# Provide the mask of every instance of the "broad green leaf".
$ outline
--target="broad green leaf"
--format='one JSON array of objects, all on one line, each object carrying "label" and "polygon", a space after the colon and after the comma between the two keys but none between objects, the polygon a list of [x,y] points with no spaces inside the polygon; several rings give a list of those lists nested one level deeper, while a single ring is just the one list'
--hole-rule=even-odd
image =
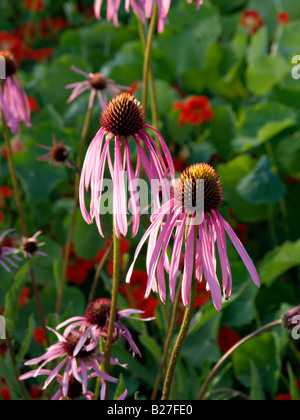
[{"label": "broad green leaf", "polygon": [[277,279],[286,272],[292,268],[300,265],[300,240],[294,243],[290,242],[285,242],[282,246],[278,247],[266,254],[264,258],[261,262],[259,266],[259,273],[262,283],[269,286]]},{"label": "broad green leaf", "polygon": [[241,384],[248,388],[251,388],[252,378],[251,363],[254,363],[257,369],[260,373],[261,384],[264,389],[274,395],[276,393],[280,376],[281,368],[281,363],[278,345],[278,341],[275,335],[271,333],[266,333],[263,335],[253,339],[244,345],[233,354],[233,366],[236,375]]},{"label": "broad green leaf", "polygon": [[281,200],[286,191],[286,187],[271,170],[271,166],[270,159],[264,155],[259,161],[257,165],[251,173],[239,182],[237,189],[238,192],[244,200],[252,204],[272,204]]},{"label": "broad green leaf", "polygon": [[260,374],[253,360],[251,360],[251,389],[250,396],[252,400],[257,401],[264,401],[265,399],[265,395],[262,387],[261,384]]},{"label": "broad green leaf", "polygon": [[247,85],[250,91],[255,94],[261,96],[265,95],[266,93],[284,79],[284,78],[288,73],[290,68],[288,64],[282,57],[276,56],[269,56],[265,57],[259,57],[258,59],[251,63],[246,73]]},{"label": "broad green leaf", "polygon": [[121,396],[126,390],[126,386],[123,374],[120,374],[118,385],[113,399],[116,401],[117,400],[121,397]]},{"label": "broad green leaf", "polygon": [[156,341],[152,337],[144,335],[143,335],[139,337],[139,338],[144,347],[151,353],[153,357],[160,361],[162,357],[162,353],[160,348]]}]

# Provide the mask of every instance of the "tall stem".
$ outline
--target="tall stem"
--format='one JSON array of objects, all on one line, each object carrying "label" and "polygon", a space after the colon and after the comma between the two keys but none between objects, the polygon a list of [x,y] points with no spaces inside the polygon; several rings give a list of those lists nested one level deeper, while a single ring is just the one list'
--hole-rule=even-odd
[{"label": "tall stem", "polygon": [[[148,37],[145,46],[144,64],[143,79],[143,104],[146,116],[147,116],[148,104],[148,99],[149,77],[149,73],[152,69],[151,62],[151,55],[152,45],[156,31],[158,15],[158,7],[156,2],[155,2],[151,20],[149,30]],[[150,78],[152,105],[156,103],[154,82],[153,71],[152,76]],[[156,115],[152,117],[156,119],[156,125],[157,123],[157,110]],[[155,105],[153,109],[157,109],[156,105]],[[142,41],[143,43],[143,36]]]},{"label": "tall stem", "polygon": [[[62,304],[64,289],[65,288],[67,271],[69,262],[72,243],[73,236],[76,222],[77,211],[79,206],[79,195],[80,177],[80,173],[76,173],[75,181],[74,198],[74,204],[71,222],[66,243],[62,271],[61,275],[57,301],[56,306],[56,312],[57,316],[60,313]],[[84,147],[86,142],[91,121],[92,117],[94,102],[90,108],[89,106],[86,116],[82,132],[76,164],[78,168],[81,168],[83,160]]]},{"label": "tall stem", "polygon": [[224,355],[212,370],[208,376],[201,389],[199,395],[198,400],[202,400],[204,399],[207,388],[211,382],[215,375],[220,369],[237,350],[246,343],[257,336],[267,331],[282,325],[282,320],[280,319],[265,326],[259,329],[242,340],[238,343]]},{"label": "tall stem", "polygon": [[156,399],[159,388],[164,370],[165,368],[166,362],[169,352],[171,342],[173,335],[174,330],[177,316],[178,309],[178,305],[181,291],[181,283],[176,294],[175,300],[173,304],[171,320],[165,344],[164,351],[160,367],[157,376],[151,398],[152,401]]},{"label": "tall stem", "polygon": [[[110,373],[110,361],[112,350],[113,337],[115,321],[117,312],[117,308],[118,296],[120,281],[120,239],[116,235],[114,228],[113,236],[114,250],[113,273],[113,284],[111,304],[110,318],[108,330],[108,335],[106,343],[105,360],[105,373],[108,374]],[[110,390],[109,381],[106,384],[106,391],[105,400],[109,400]]]},{"label": "tall stem", "polygon": [[7,125],[2,110],[1,112],[1,117],[5,142],[7,148],[9,165],[14,193],[16,200],[20,222],[22,233],[25,238],[27,235],[27,231],[23,207],[20,193],[17,178],[16,171],[11,144],[9,129]]},{"label": "tall stem", "polygon": [[[25,220],[24,211],[18,182],[11,144],[11,140],[10,136],[9,129],[6,123],[3,112],[1,110],[1,117],[5,142],[7,148],[9,165],[13,188],[18,210],[18,214],[20,222],[23,237],[26,238],[27,236],[27,228]],[[43,328],[45,332],[46,340],[48,345],[50,344],[44,315],[41,301],[39,292],[34,273],[33,267],[31,267],[30,272],[32,283],[33,288],[35,296],[37,303],[40,320]]]}]

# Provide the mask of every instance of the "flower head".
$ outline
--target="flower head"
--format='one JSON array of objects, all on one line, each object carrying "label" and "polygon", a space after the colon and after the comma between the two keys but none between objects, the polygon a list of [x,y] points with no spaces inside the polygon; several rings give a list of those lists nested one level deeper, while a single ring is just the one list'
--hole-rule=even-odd
[{"label": "flower head", "polygon": [[35,255],[37,255],[47,257],[48,255],[40,251],[39,252],[39,248],[45,245],[45,243],[38,243],[37,239],[42,233],[43,232],[39,231],[31,237],[27,238],[23,238],[22,243],[22,253],[23,251],[25,257],[29,259],[30,259]]},{"label": "flower head", "polygon": [[6,78],[0,88],[0,110],[2,110],[6,123],[11,128],[12,134],[18,131],[20,127],[20,122],[24,122],[29,128],[31,125],[30,118],[31,114],[28,99],[19,79],[17,75],[18,64],[13,54],[8,51],[0,51],[0,57],[5,58],[6,68]]},{"label": "flower head", "polygon": [[[65,330],[65,334],[79,327],[81,331],[93,329],[96,335],[107,338],[107,329],[109,324],[109,320],[111,308],[111,301],[108,299],[101,298],[103,299],[98,299],[89,305],[85,313],[84,317],[75,317],[68,320],[61,324],[56,328],[59,330],[69,325]],[[134,341],[130,332],[123,324],[120,319],[124,318],[139,319],[130,317],[133,314],[142,314],[142,311],[131,309],[117,311],[115,322],[114,341],[116,341],[123,336],[129,344],[134,356],[136,354],[142,356]],[[153,317],[148,319],[142,319],[142,321],[146,321],[153,320]]]},{"label": "flower head", "polygon": [[296,327],[300,325],[300,305],[295,308],[291,310],[284,314],[283,319],[283,323],[285,328],[289,330],[293,330]]},{"label": "flower head", "polygon": [[[140,203],[137,185],[141,169],[143,167],[150,181],[156,180],[162,183],[175,175],[175,171],[171,155],[165,142],[160,133],[146,123],[143,109],[137,99],[128,93],[122,93],[111,101],[103,111],[101,121],[102,125],[89,147],[83,166],[80,184],[80,205],[82,214],[86,222],[91,224],[95,218],[99,232],[103,236],[100,217],[101,202],[104,179],[104,173],[107,162],[112,180],[114,226],[118,237],[126,236],[128,232],[127,214],[129,207],[132,211],[133,220],[132,229],[132,237],[137,236],[140,220]],[[132,150],[129,144],[133,139],[137,152],[137,163],[134,171],[132,163]],[[90,212],[87,211],[85,203],[85,188],[87,192],[91,184],[91,191]],[[145,129],[151,129],[158,137],[164,156],[160,151],[155,141]],[[113,164],[110,152],[110,144],[114,142],[115,160]],[[125,188],[125,173],[127,177],[130,200],[127,204],[127,196]]]},{"label": "flower head", "polygon": [[4,232],[4,233],[0,235],[0,263],[3,268],[8,272],[11,272],[11,270],[8,265],[9,265],[15,268],[19,267],[13,262],[11,258],[12,258],[18,261],[22,261],[21,260],[16,254],[18,254],[19,252],[20,251],[16,248],[4,246],[1,245],[3,242],[6,236],[10,233],[15,232],[15,229],[11,229]]},{"label": "flower head", "polygon": [[[222,203],[222,186],[219,178],[213,168],[205,164],[199,164],[193,166],[183,173],[177,182],[174,191],[174,197],[152,215],[152,224],[142,239],[136,251],[133,263],[129,270],[126,281],[130,283],[134,266],[144,243],[149,239],[147,259],[147,267],[148,279],[146,293],[146,297],[150,295],[151,291],[158,292],[162,301],[166,300],[165,270],[169,276],[169,285],[172,301],[174,301],[180,263],[183,263],[182,300],[186,307],[190,306],[191,285],[194,277],[201,283],[205,279],[207,288],[211,293],[213,303],[219,312],[222,308],[222,294],[216,271],[217,267],[216,244],[218,249],[223,282],[223,292],[226,299],[230,298],[232,291],[232,276],[227,251],[225,232],[227,233],[249,272],[255,284],[259,286],[260,282],[257,272],[252,261],[238,238],[231,227],[223,218],[219,212],[218,208]],[[204,181],[204,216],[201,221],[197,210],[191,211],[191,206],[197,193],[197,184],[195,180]],[[182,185],[183,180],[187,180],[187,191]],[[174,235],[173,246],[171,246],[171,240],[174,229],[176,230]],[[170,261],[167,251],[171,248],[172,256]],[[185,247],[183,262],[181,256]],[[183,196],[188,195],[188,200]]]},{"label": "flower head", "polygon": [[[58,338],[58,342],[50,347],[47,351],[45,355],[25,363],[26,366],[32,366],[40,364],[39,368],[29,372],[21,376],[20,381],[39,376],[48,376],[43,388],[46,389],[55,378],[61,379],[60,371],[64,370],[62,385],[62,392],[64,397],[68,397],[70,382],[72,387],[72,378],[81,384],[83,394],[87,394],[88,379],[90,374],[94,374],[104,380],[112,382],[117,382],[117,380],[101,371],[100,364],[104,362],[104,358],[100,351],[96,350],[99,343],[99,337],[95,333],[95,328],[90,328],[84,332],[71,329],[62,336],[56,331],[49,328]],[[57,361],[57,366],[52,370],[45,370],[44,367],[53,361]],[[111,358],[111,364],[118,364],[117,360]]]},{"label": "flower head", "polygon": [[191,124],[196,125],[200,124],[204,122],[208,122],[212,120],[214,116],[214,113],[211,107],[211,104],[209,100],[206,96],[194,96],[190,98],[185,102],[176,102],[174,106],[175,110],[180,110],[181,114],[179,120],[180,125],[184,125],[187,122]]},{"label": "flower head", "polygon": [[264,22],[259,12],[255,10],[245,10],[242,18],[240,22],[240,25],[244,26],[249,34],[251,35],[257,32],[257,30],[263,26]]},{"label": "flower head", "polygon": [[93,104],[95,97],[97,96],[99,100],[102,110],[107,105],[108,97],[113,97],[119,94],[121,90],[129,90],[126,86],[116,84],[114,80],[108,79],[101,73],[89,74],[82,71],[73,66],[72,65],[72,70],[77,73],[83,76],[87,79],[86,81],[74,83],[66,86],[66,89],[73,89],[73,92],[68,100],[68,104],[72,102],[79,96],[83,93],[87,91],[91,91],[90,95],[89,108],[91,108]]},{"label": "flower head", "polygon": [[69,159],[69,152],[67,148],[64,143],[64,141],[58,142],[54,135],[53,138],[53,146],[51,147],[40,145],[38,146],[44,149],[49,151],[50,152],[38,158],[38,161],[48,161],[52,162],[57,166],[64,164],[65,164],[69,167],[71,167],[72,166]]}]

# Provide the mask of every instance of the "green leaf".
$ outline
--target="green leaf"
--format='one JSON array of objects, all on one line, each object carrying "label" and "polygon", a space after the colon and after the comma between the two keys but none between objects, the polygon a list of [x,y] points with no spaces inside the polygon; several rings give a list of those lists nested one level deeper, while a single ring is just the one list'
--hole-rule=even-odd
[{"label": "green leaf", "polygon": [[162,353],[160,348],[156,341],[151,337],[149,336],[143,335],[139,337],[141,342],[146,349],[153,355],[153,357],[159,361],[160,361],[162,357]]},{"label": "green leaf", "polygon": [[25,283],[26,283],[27,275],[29,271],[33,261],[30,261],[25,264],[17,274],[14,279],[13,284],[6,296],[5,310],[4,315],[6,322],[6,326],[9,333],[11,336],[14,333],[18,317],[18,301],[19,295]]},{"label": "green leaf", "polygon": [[237,123],[235,114],[230,106],[220,106],[214,109],[215,116],[210,125],[211,131],[211,136],[212,142],[215,146],[219,153],[227,160],[232,154],[231,145],[232,140],[235,138],[236,132],[236,125]]},{"label": "green leaf", "polygon": [[259,273],[262,283],[269,286],[277,279],[286,272],[292,268],[300,265],[300,239],[296,242],[286,242],[265,255],[259,266]]},{"label": "green leaf", "polygon": [[260,57],[252,63],[250,65],[246,73],[246,77],[248,89],[253,93],[260,96],[264,95],[271,89],[284,79],[284,78],[289,72],[290,68],[286,61],[282,57],[276,56],[270,56],[266,57]]},{"label": "green leaf", "polygon": [[250,45],[248,51],[248,60],[249,64],[253,63],[257,60],[267,55],[268,54],[269,42],[269,33],[267,27],[262,27],[255,33],[251,39]]},{"label": "green leaf", "polygon": [[280,201],[286,191],[286,187],[271,170],[271,165],[270,160],[267,156],[263,156],[259,161],[257,165],[251,173],[239,182],[237,189],[238,192],[244,200],[252,204],[272,204]]},{"label": "green leaf", "polygon": [[114,401],[118,400],[121,396],[126,390],[126,386],[123,374],[120,374],[118,385],[113,399]]},{"label": "green leaf", "polygon": [[265,395],[262,387],[261,384],[260,374],[253,360],[250,361],[251,365],[251,389],[250,396],[252,400],[257,401],[264,401],[265,399]]},{"label": "green leaf", "polygon": [[17,360],[19,364],[22,362],[28,351],[30,347],[31,342],[33,337],[34,331],[36,327],[36,323],[34,318],[34,314],[32,314],[29,319],[29,323],[27,332],[24,340],[22,344],[19,352],[17,356]]},{"label": "green leaf", "polygon": [[251,363],[254,363],[260,374],[261,384],[264,389],[274,395],[278,389],[278,385],[281,369],[281,362],[278,345],[278,341],[275,335],[271,333],[265,333],[263,336],[254,338],[237,350],[233,356],[233,365],[235,373],[239,381],[246,387],[250,388],[252,383],[252,374]]}]

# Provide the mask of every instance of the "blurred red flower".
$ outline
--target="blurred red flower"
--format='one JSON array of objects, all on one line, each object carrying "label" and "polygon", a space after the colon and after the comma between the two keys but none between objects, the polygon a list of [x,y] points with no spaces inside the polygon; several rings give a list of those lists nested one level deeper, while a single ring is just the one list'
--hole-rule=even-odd
[{"label": "blurred red flower", "polygon": [[[94,262],[84,258],[80,258],[75,254],[74,244],[72,244],[70,253],[68,269],[67,270],[67,279],[70,283],[74,283],[80,285],[84,283],[87,279],[89,271],[94,268]],[[63,256],[65,256],[65,247],[63,250]]]},{"label": "blurred red flower", "polygon": [[240,336],[233,330],[230,328],[225,326],[221,326],[219,330],[218,339],[218,343],[219,347],[223,354],[225,354],[235,345],[241,340]]},{"label": "blurred red flower", "polygon": [[0,399],[6,401],[12,401],[12,399],[10,391],[7,384],[6,380],[2,377],[1,379],[0,388]]},{"label": "blurred red flower", "polygon": [[253,34],[257,32],[258,29],[264,25],[264,22],[259,12],[255,10],[245,10],[242,18],[240,22],[240,25],[244,26],[249,34]]},{"label": "blurred red flower", "polygon": [[29,105],[31,112],[38,112],[40,110],[40,106],[39,105],[35,99],[36,98],[30,97],[28,99]]},{"label": "blurred red flower", "polygon": [[181,114],[179,120],[179,124],[183,126],[187,122],[191,124],[197,125],[202,123],[211,121],[214,117],[214,113],[211,107],[211,104],[209,100],[206,96],[194,96],[190,98],[185,102],[175,102],[174,107],[175,110],[180,110]]},{"label": "blurred red flower", "polygon": [[124,285],[124,284],[120,286],[120,292],[127,300],[131,308],[136,309],[143,311],[142,317],[144,318],[155,317],[155,311],[160,301],[152,296],[149,296],[149,298],[145,299],[145,293],[147,281],[147,273],[138,269],[133,272],[132,279],[130,285]]},{"label": "blurred red flower", "polygon": [[31,291],[29,287],[24,287],[22,291],[19,296],[18,305],[19,308],[23,307],[24,305],[30,301],[30,299]]},{"label": "blurred red flower", "polygon": [[46,336],[45,331],[43,327],[37,327],[34,332],[33,337],[37,345],[44,346],[46,343]]},{"label": "blurred red flower", "polygon": [[41,398],[43,394],[43,387],[38,385],[32,385],[29,394],[32,400],[37,400]]},{"label": "blurred red flower", "polygon": [[16,36],[11,34],[6,31],[0,31],[0,50],[5,50],[9,51],[13,53],[17,61],[30,60],[38,60],[36,61],[42,60],[48,57],[53,54],[54,50],[51,48],[44,48],[36,50],[33,50],[29,47],[23,43],[23,41]]},{"label": "blurred red flower", "polygon": [[45,9],[45,5],[43,1],[41,0],[25,0],[24,7],[29,10],[31,10],[35,12],[39,12],[44,10]]},{"label": "blurred red flower", "polygon": [[[122,238],[121,241],[120,248],[121,268],[124,269],[125,262],[124,260],[124,256],[129,253],[131,244],[129,243],[131,242],[126,239]],[[100,264],[109,247],[111,247],[112,243],[111,239],[107,239],[105,243],[105,248],[101,248],[98,252],[95,258],[95,262],[96,264]],[[113,276],[113,263],[112,256],[109,256],[108,260],[107,269],[109,276]]]},{"label": "blurred red flower", "polygon": [[279,23],[284,24],[282,25],[286,25],[290,23],[290,19],[288,13],[283,11],[277,14],[277,16]]}]

